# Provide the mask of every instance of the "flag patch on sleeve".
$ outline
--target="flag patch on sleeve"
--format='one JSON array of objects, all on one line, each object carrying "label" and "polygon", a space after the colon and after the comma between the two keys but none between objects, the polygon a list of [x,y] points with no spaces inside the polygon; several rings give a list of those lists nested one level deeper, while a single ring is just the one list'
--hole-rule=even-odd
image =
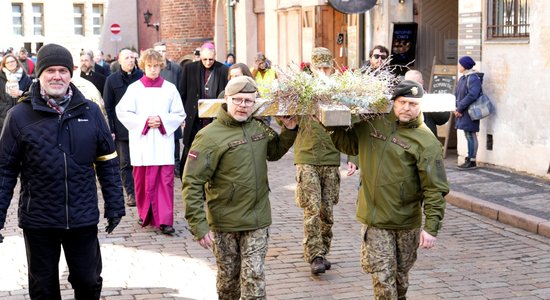
[{"label": "flag patch on sleeve", "polygon": [[199,154],[199,152],[195,151],[191,151],[188,153],[188,157],[191,159],[196,160],[198,158]]}]

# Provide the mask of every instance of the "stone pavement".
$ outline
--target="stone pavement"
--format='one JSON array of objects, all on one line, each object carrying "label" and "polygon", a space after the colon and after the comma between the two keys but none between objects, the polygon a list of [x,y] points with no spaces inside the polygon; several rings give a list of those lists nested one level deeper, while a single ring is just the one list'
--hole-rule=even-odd
[{"label": "stone pavement", "polygon": [[[448,204],[443,228],[440,232],[437,246],[430,250],[419,250],[419,257],[410,275],[409,299],[550,299],[550,238],[503,223],[516,215],[523,216],[526,220],[513,225],[524,225],[535,219],[548,220],[548,182],[498,170],[483,168],[473,171],[457,171],[452,156],[446,161],[449,180],[454,191],[448,197],[449,201],[467,209]],[[357,190],[358,176],[346,177],[343,165],[340,203],[334,208],[335,220],[333,245],[329,258],[333,264],[332,269],[319,276],[311,276],[308,264],[302,260],[302,211],[294,205],[294,170],[291,151],[281,161],[269,163],[273,224],[270,229],[270,246],[266,263],[266,272],[268,299],[372,299],[371,277],[364,273],[359,263],[360,225],[355,219],[355,201]],[[177,233],[173,236],[166,236],[151,228],[142,229],[137,223],[136,208],[127,208],[127,215],[111,235],[100,234],[104,268],[103,272],[104,284],[102,299],[216,299],[215,285],[216,267],[212,254],[198,245],[187,230],[178,183],[176,189],[175,226]],[[7,227],[1,231],[6,238],[0,246],[0,299],[28,299],[26,263],[23,238],[16,220],[17,201],[15,199],[8,212]],[[59,270],[64,299],[72,299],[72,291],[67,280],[67,267],[62,257]],[[100,228],[104,227],[106,221],[101,219]]]}]

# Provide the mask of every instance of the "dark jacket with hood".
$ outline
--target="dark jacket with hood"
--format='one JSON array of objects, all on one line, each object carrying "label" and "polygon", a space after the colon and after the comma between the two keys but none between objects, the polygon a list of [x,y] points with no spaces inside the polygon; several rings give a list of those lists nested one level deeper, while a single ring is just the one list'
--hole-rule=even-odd
[{"label": "dark jacket with hood", "polygon": [[472,120],[468,113],[468,108],[481,94],[484,74],[473,70],[467,70],[459,80],[455,91],[456,101],[456,110],[463,115],[456,119],[456,128],[466,131],[473,132],[479,132],[479,120]]},{"label": "dark jacket with hood", "polygon": [[99,222],[100,211],[98,205],[96,178],[100,183],[105,204],[104,213],[105,218],[125,216],[125,212],[122,187],[115,147],[105,120],[98,106],[84,97],[73,84],[69,84],[74,94],[64,113],[60,115],[41,98],[39,83],[35,83],[22,102],[8,112],[5,128],[0,137],[0,229],[4,226],[7,213],[19,175],[21,186],[18,209],[19,227],[31,229],[47,228],[62,229],[69,229],[95,225]]}]

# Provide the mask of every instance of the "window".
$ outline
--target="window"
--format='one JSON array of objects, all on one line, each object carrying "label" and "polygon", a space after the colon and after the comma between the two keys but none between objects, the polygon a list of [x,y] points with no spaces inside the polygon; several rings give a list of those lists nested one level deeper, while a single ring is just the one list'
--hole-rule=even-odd
[{"label": "window", "polygon": [[43,4],[34,3],[32,4],[33,20],[33,34],[35,35],[39,35],[43,36],[44,35],[43,16]]},{"label": "window", "polygon": [[96,35],[100,35],[101,33],[102,28],[103,24],[103,5],[101,4],[94,4],[93,7],[93,34]]},{"label": "window", "polygon": [[24,32],[23,29],[23,7],[22,3],[13,3],[12,6],[12,18],[13,34],[22,36]]},{"label": "window", "polygon": [[84,35],[84,5],[82,4],[74,4],[73,7],[74,30],[74,34],[77,35]]},{"label": "window", "polygon": [[490,39],[517,38],[529,38],[529,7],[530,0],[493,0],[488,2],[489,4],[488,37]]}]

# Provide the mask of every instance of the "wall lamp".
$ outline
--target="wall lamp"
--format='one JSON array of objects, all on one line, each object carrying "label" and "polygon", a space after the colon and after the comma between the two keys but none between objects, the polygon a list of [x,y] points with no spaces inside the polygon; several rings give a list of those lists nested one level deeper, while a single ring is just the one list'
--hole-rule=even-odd
[{"label": "wall lamp", "polygon": [[143,14],[144,16],[145,22],[148,28],[149,27],[153,27],[157,30],[155,31],[159,31],[159,26],[161,25],[157,22],[152,24],[150,23],[152,15],[154,15],[148,10]]},{"label": "wall lamp", "polygon": [[405,0],[399,0],[400,5],[401,4],[404,4],[405,2]]}]

